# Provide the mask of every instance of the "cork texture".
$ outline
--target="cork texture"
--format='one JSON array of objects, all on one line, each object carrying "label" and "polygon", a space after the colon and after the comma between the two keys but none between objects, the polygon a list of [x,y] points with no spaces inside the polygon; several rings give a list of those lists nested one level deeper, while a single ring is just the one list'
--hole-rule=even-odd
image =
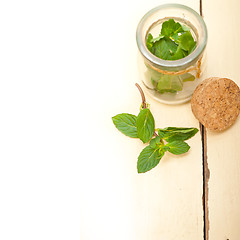
[{"label": "cork texture", "polygon": [[195,117],[207,128],[213,131],[221,131],[226,129],[230,127],[234,123],[238,116],[240,111],[240,90],[236,83],[228,78],[223,78],[213,77],[205,80],[196,88],[193,94],[191,101],[191,105],[192,111]]}]

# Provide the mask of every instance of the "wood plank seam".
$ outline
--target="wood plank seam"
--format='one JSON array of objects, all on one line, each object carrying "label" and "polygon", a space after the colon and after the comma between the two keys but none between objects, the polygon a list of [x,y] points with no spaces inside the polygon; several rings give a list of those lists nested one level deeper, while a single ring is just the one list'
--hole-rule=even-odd
[{"label": "wood plank seam", "polygon": [[210,172],[208,167],[207,154],[207,138],[206,129],[200,122],[200,129],[202,141],[202,158],[203,176],[203,194],[202,198],[203,206],[203,232],[204,240],[209,240],[209,217],[208,198],[208,194],[209,190],[208,185],[210,176]]},{"label": "wood plank seam", "polygon": [[[200,122],[200,128],[202,144],[202,158],[203,178],[203,194],[202,198],[203,208],[203,239],[205,240],[209,240],[209,228],[210,226],[209,221],[209,217],[208,198],[209,189],[208,185],[210,176],[210,171],[208,167],[207,154],[207,138],[206,129]],[[202,0],[199,0],[199,11],[201,16],[203,17],[203,11]]]}]

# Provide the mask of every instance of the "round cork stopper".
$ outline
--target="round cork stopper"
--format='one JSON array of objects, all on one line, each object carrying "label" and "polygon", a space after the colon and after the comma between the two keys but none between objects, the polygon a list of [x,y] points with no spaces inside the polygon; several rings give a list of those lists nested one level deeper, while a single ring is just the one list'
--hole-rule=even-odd
[{"label": "round cork stopper", "polygon": [[240,90],[237,84],[233,81],[229,79],[225,78],[212,77],[205,80],[196,88],[193,94],[191,101],[191,105],[192,111],[196,118],[207,128],[214,131],[221,131],[226,129],[232,125],[238,117],[240,110]]}]

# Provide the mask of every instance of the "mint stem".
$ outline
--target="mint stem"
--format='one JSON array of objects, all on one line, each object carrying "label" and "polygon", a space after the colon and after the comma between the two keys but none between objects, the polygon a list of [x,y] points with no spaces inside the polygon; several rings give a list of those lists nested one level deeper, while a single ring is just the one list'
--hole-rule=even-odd
[{"label": "mint stem", "polygon": [[147,108],[146,100],[145,97],[144,93],[142,89],[138,83],[135,84],[139,91],[141,95],[142,100],[142,104],[143,108]]}]

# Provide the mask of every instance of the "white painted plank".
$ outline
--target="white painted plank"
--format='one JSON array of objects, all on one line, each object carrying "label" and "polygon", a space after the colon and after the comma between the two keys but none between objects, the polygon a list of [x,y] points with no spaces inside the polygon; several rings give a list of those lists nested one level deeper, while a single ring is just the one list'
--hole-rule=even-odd
[{"label": "white painted plank", "polygon": [[[138,156],[144,145],[137,140],[128,138],[117,131],[111,121],[111,117],[122,112],[137,114],[142,100],[134,83],[139,82],[137,64],[137,49],[135,37],[135,33],[138,22],[145,12],[163,2],[155,1],[122,1],[117,6],[109,1],[104,1],[104,6],[109,7],[93,12],[94,20],[86,18],[90,25],[97,18],[101,25],[101,29],[96,30],[99,35],[103,36],[98,43],[99,48],[97,64],[92,66],[89,59],[87,71],[91,73],[90,81],[88,75],[82,93],[88,88],[93,97],[86,95],[86,104],[85,109],[88,114],[88,120],[82,121],[86,129],[85,139],[87,143],[83,145],[84,150],[82,178],[83,197],[81,202],[82,240],[109,239],[144,240],[148,239],[155,240],[163,239],[168,240],[176,239],[181,240],[191,239],[203,240],[202,191],[202,163],[201,140],[199,133],[192,139],[187,142],[192,146],[188,154],[178,157],[168,154],[155,169],[145,174],[137,174],[136,165]],[[199,127],[198,121],[193,117],[189,103],[176,106],[169,106],[161,104],[146,96],[152,112],[156,120],[156,126],[161,127],[174,126],[185,127]],[[198,11],[199,1],[182,0],[177,2],[188,5]],[[96,39],[92,38],[93,43]]]},{"label": "white painted plank", "polygon": [[[221,133],[214,133],[207,130],[207,145],[208,165],[210,170],[209,191],[209,199],[208,203],[209,207],[209,240],[220,239],[238,240],[240,235],[240,230],[239,226],[240,218],[240,156],[239,148],[240,144],[240,119],[238,118],[234,125],[229,129]],[[240,3],[238,0],[218,1],[212,1],[203,0],[203,13],[209,32],[209,39],[207,51],[208,56],[207,63],[207,76],[227,77],[235,81],[240,86],[239,64],[240,48],[239,44],[240,32],[240,20],[239,15]]]}]

